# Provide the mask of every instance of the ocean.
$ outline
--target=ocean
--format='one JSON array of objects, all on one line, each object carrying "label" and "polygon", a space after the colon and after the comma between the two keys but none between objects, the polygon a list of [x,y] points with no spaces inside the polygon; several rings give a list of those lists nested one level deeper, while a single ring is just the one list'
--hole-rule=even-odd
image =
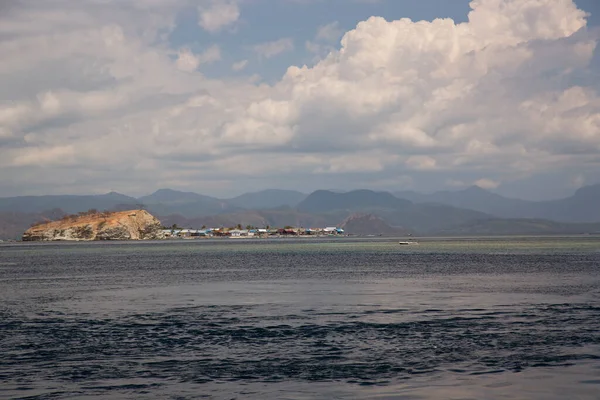
[{"label": "ocean", "polygon": [[241,240],[182,240],[147,242],[40,243],[0,243],[0,398],[55,399],[197,399],[600,399],[600,237],[591,236],[573,237],[447,238],[418,239],[419,245],[401,246],[395,238],[372,238]]}]

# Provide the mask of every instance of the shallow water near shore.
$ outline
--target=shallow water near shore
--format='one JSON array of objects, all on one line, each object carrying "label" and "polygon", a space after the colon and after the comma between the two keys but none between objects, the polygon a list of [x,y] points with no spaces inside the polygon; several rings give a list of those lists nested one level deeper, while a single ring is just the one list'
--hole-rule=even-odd
[{"label": "shallow water near shore", "polygon": [[465,399],[597,399],[600,392],[600,237],[460,238],[418,239],[420,245],[400,246],[397,239],[193,240],[142,242],[0,244],[0,398],[119,398],[310,399],[314,398]]}]

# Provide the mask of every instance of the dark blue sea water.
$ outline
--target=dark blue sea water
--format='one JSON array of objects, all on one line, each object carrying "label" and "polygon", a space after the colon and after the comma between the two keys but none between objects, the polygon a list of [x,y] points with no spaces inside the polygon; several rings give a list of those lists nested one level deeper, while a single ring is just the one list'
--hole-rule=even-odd
[{"label": "dark blue sea water", "polygon": [[600,239],[596,237],[559,238],[428,239],[415,246],[399,246],[396,240],[204,240],[163,242],[0,244],[0,398],[211,399],[338,399],[347,398],[424,399],[600,399]]}]

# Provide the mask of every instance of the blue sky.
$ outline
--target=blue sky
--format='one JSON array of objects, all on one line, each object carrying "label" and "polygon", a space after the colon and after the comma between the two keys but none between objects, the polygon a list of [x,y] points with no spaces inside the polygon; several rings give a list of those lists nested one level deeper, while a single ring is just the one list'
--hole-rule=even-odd
[{"label": "blue sky", "polygon": [[[458,23],[467,21],[470,0],[397,0],[357,1],[340,0],[294,1],[256,0],[240,4],[241,16],[235,28],[214,34],[207,32],[198,26],[196,8],[191,5],[181,10],[177,17],[176,29],[170,34],[169,41],[173,47],[187,46],[198,52],[217,42],[223,51],[223,60],[206,68],[203,72],[212,77],[254,74],[260,75],[266,82],[272,82],[280,78],[290,65],[312,65],[315,61],[315,55],[306,49],[306,41],[317,41],[315,37],[320,27],[335,23],[340,34],[337,41],[324,44],[338,47],[342,34],[354,28],[358,23],[372,16],[381,16],[388,20],[407,18],[417,21],[423,20],[431,21],[437,18],[450,18]],[[273,59],[260,58],[251,50],[254,45],[289,37],[293,39],[294,48]],[[592,28],[600,26],[600,13],[594,11],[600,7],[596,0],[576,0],[578,7],[590,13],[587,27]],[[243,72],[232,71],[227,67],[240,60],[250,60]],[[596,61],[600,60],[600,56],[596,56]]]},{"label": "blue sky", "polygon": [[139,196],[166,187],[225,197],[267,188],[295,189],[307,192],[321,188],[430,191],[461,189],[475,184],[509,196],[533,199],[565,197],[579,187],[600,182],[600,4],[595,0],[238,0],[54,0],[47,2],[28,0],[0,5],[0,86],[0,196],[55,193],[101,193],[113,190]]}]

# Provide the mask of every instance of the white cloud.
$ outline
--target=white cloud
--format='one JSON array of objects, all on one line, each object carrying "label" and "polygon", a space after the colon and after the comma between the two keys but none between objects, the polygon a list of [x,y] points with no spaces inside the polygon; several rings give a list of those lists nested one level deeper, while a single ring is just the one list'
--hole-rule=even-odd
[{"label": "white cloud", "polygon": [[339,26],[338,20],[328,24],[320,26],[317,31],[316,39],[327,42],[334,42],[340,39],[344,32]]},{"label": "white cloud", "polygon": [[235,71],[240,71],[244,69],[245,69],[248,64],[248,60],[241,60],[241,61],[233,63],[231,67],[232,70]]},{"label": "white cloud", "polygon": [[188,48],[184,48],[179,51],[177,60],[176,62],[177,66],[180,70],[190,72],[196,70],[200,64],[200,60],[198,56],[194,55],[192,51]]},{"label": "white cloud", "polygon": [[427,156],[420,155],[416,156],[409,156],[405,162],[408,167],[412,169],[419,170],[433,170],[437,168],[437,163],[434,158]]},{"label": "white cloud", "polygon": [[275,41],[267,42],[259,44],[253,46],[254,51],[261,56],[267,58],[271,58],[287,51],[293,50],[294,46],[293,40],[290,38],[282,38]]},{"label": "white cloud", "polygon": [[201,64],[208,63],[212,63],[221,60],[221,51],[219,46],[217,45],[212,45],[203,52],[200,57],[200,62]]},{"label": "white cloud", "polygon": [[215,33],[236,22],[240,16],[240,11],[236,1],[217,0],[213,0],[205,5],[201,5],[198,7],[199,17],[198,23],[202,28],[211,33]]},{"label": "white cloud", "polygon": [[221,60],[221,52],[219,46],[213,44],[202,53],[196,55],[188,48],[184,48],[179,50],[176,62],[177,68],[182,71],[190,72],[194,71],[202,64],[215,62]]},{"label": "white cloud", "polygon": [[338,42],[344,32],[339,26],[339,22],[335,21],[328,24],[320,26],[317,30],[314,40],[309,40],[305,42],[305,47],[307,51],[314,54],[318,57],[322,57],[331,52],[334,51],[333,43]]},{"label": "white cloud", "polygon": [[50,91],[45,93],[37,95],[40,105],[41,111],[48,114],[55,114],[59,113],[61,106],[59,99]]},{"label": "white cloud", "polygon": [[[203,64],[221,59],[217,45],[198,53],[170,48],[168,33],[174,29],[177,13],[189,4],[183,0],[146,2],[137,0],[86,3],[57,0],[50,5],[42,2],[17,3],[0,15],[0,164],[0,190],[8,195],[29,190],[89,191],[101,186],[129,192],[143,192],[176,181],[193,189],[221,188],[235,181],[239,192],[254,186],[301,185],[313,189],[311,174],[320,172],[319,185],[365,182],[385,185],[402,175],[418,189],[423,180],[410,177],[428,173],[449,184],[474,182],[492,188],[510,181],[565,168],[575,171],[585,166],[586,176],[600,175],[600,98],[595,90],[580,79],[588,69],[598,40],[593,31],[584,31],[585,15],[569,0],[475,0],[467,23],[457,24],[448,19],[420,22],[371,17],[343,36],[341,45],[312,67],[290,67],[281,80],[272,85],[258,84],[251,80],[213,80],[194,72]],[[216,32],[240,19],[236,2],[203,2],[200,21],[208,32]],[[267,59],[293,48],[292,38],[262,44],[253,49]],[[245,59],[232,65],[233,70],[245,68]],[[237,180],[240,174],[253,179]]]},{"label": "white cloud", "polygon": [[496,189],[499,185],[500,187],[500,182],[495,181],[491,179],[483,178],[474,182],[475,185],[481,187],[479,188],[488,189]]},{"label": "white cloud", "polygon": [[75,150],[73,146],[63,145],[64,146],[40,147],[35,147],[19,150],[16,154],[13,161],[15,166],[26,166],[30,165],[42,167],[53,166],[72,165],[74,162]]}]

